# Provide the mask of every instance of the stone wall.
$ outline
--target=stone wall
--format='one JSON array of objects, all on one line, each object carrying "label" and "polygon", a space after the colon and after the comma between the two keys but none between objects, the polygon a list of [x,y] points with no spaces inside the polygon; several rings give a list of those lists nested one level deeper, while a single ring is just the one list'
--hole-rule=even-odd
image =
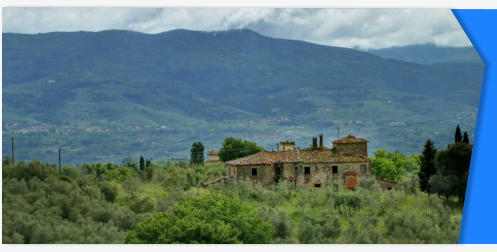
[{"label": "stone wall", "polygon": [[382,190],[390,190],[396,187],[397,182],[384,178],[378,178],[378,177],[376,178],[377,182]]},{"label": "stone wall", "polygon": [[296,148],[295,143],[289,143],[281,142],[279,145],[279,150],[282,151],[291,150],[295,150]]},{"label": "stone wall", "polygon": [[334,143],[333,145],[334,149],[338,152],[348,153],[367,157],[368,154],[367,149],[367,143]]},{"label": "stone wall", "polygon": [[[247,178],[252,181],[256,181],[260,183],[265,186],[271,185],[275,183],[274,168],[270,165],[245,165],[241,166],[228,166],[228,175],[234,175],[236,179],[243,179]],[[257,175],[252,175],[255,168]]]},{"label": "stone wall", "polygon": [[219,154],[215,153],[217,154],[213,154],[209,153],[209,161],[219,161],[220,159]]},{"label": "stone wall", "polygon": [[[252,165],[236,166],[228,165],[227,168],[228,175],[233,175],[236,179],[248,178],[254,181],[259,181],[263,186],[273,185],[277,182],[287,182],[306,189],[325,187],[333,183],[341,183],[350,188],[356,186],[358,178],[362,176],[371,176],[371,170],[369,162],[355,162],[351,163],[285,163],[266,165]],[[280,167],[280,175],[278,181],[276,167]],[[257,169],[257,176],[252,176],[252,169]],[[336,173],[332,172],[336,166]]]}]

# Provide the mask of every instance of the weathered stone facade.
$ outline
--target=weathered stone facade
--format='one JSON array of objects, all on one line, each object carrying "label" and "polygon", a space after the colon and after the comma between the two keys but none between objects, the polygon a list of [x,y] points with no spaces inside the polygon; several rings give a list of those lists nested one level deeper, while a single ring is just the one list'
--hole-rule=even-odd
[{"label": "weathered stone facade", "polygon": [[367,140],[359,138],[354,137],[349,135],[349,136],[336,140],[333,143],[333,147],[336,151],[341,152],[353,154],[361,156],[366,156],[368,155],[367,144]]},{"label": "weathered stone facade", "polygon": [[291,183],[299,187],[308,188],[306,189],[323,187],[335,183],[341,183],[350,188],[355,187],[360,176],[371,176],[371,171],[368,162],[363,162],[341,163],[329,163],[325,162],[319,163],[299,163],[301,162],[289,163],[259,164],[240,166],[228,165],[229,175],[233,175],[236,178],[249,178],[250,180],[257,181],[266,186],[274,185],[280,182],[286,182]]},{"label": "weathered stone facade", "polygon": [[278,145],[278,151],[293,150],[297,149],[296,148],[295,142],[292,142],[286,141],[284,142],[280,142]]},{"label": "weathered stone facade", "polygon": [[209,165],[210,164],[220,164],[223,162],[220,159],[219,154],[220,153],[213,150],[210,150],[208,154],[209,156],[209,161],[208,159],[205,163]]},{"label": "weathered stone facade", "polygon": [[341,144],[338,152],[335,148],[331,149],[319,148],[321,149],[273,151],[264,151],[245,157],[227,162],[227,169],[228,175],[232,175],[237,179],[247,178],[251,180],[260,182],[264,186],[274,185],[281,182],[293,183],[296,186],[309,189],[314,188],[321,188],[332,184],[341,183],[348,188],[352,188],[357,186],[359,178],[365,176],[371,176],[371,163],[367,155],[357,155],[358,152],[363,154],[364,146],[362,145],[367,145],[367,141],[363,139],[364,143],[349,143],[353,146],[346,146],[348,143]]},{"label": "weathered stone facade", "polygon": [[384,178],[376,178],[376,180],[378,184],[382,190],[389,190],[394,189],[397,183],[395,181]]}]

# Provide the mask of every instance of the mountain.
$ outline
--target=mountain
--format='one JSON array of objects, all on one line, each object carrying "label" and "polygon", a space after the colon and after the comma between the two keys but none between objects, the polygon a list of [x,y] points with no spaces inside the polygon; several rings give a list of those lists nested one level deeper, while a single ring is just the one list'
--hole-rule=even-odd
[{"label": "mountain", "polygon": [[465,63],[481,65],[482,61],[477,52],[473,47],[451,47],[437,46],[433,44],[422,44],[420,45],[415,45],[403,46],[380,49],[371,49],[366,51],[369,53],[390,59],[395,59],[422,64],[456,63]]},{"label": "mountain", "polygon": [[94,161],[107,161],[118,162],[128,155],[136,159],[140,154],[155,159],[188,156],[192,141],[202,141],[207,149],[219,148],[223,138],[230,136],[240,137],[260,143],[267,149],[275,148],[277,142],[287,139],[295,140],[301,146],[308,146],[312,136],[324,132],[328,146],[335,137],[335,128],[340,128],[341,134],[352,134],[370,139],[370,149],[383,148],[407,153],[420,151],[425,140],[430,137],[443,146],[450,142],[456,123],[473,135],[483,71],[483,66],[453,68],[442,65],[426,65],[386,58],[352,49],[319,45],[306,42],[266,37],[252,31],[243,29],[218,32],[176,30],[155,34],[116,30],[97,32],[59,32],[29,35],[9,33],[3,33],[3,155],[9,154],[10,136],[16,137],[16,159],[40,159],[47,162],[56,162],[58,146],[62,146],[64,162],[75,163]]}]

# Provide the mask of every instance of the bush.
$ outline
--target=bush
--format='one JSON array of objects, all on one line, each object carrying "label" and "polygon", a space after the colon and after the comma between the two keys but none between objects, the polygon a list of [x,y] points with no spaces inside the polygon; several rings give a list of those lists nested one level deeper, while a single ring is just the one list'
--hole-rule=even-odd
[{"label": "bush", "polygon": [[358,184],[360,189],[362,189],[368,192],[377,192],[381,190],[381,189],[376,180],[373,176],[369,176],[367,177],[361,177]]},{"label": "bush", "polygon": [[341,226],[339,218],[337,214],[332,211],[327,211],[323,209],[315,213],[307,213],[304,218],[299,224],[298,235],[300,243],[334,243],[339,236],[341,232]]},{"label": "bush", "polygon": [[118,189],[116,185],[112,183],[108,182],[104,182],[100,184],[100,190],[104,196],[104,197],[107,201],[113,203],[116,198],[118,193]]},{"label": "bush", "polygon": [[171,213],[159,213],[154,215],[150,218],[138,224],[135,229],[129,232],[125,243],[269,243],[274,233],[274,229],[271,224],[264,221],[256,214],[255,209],[250,208],[245,205],[238,199],[233,199],[218,193],[207,193],[205,195],[183,199],[179,204],[175,205]]},{"label": "bush", "polygon": [[287,212],[283,210],[263,207],[259,211],[259,216],[264,220],[272,224],[275,231],[273,237],[274,241],[284,242],[291,238],[293,227],[290,216]]},{"label": "bush", "polygon": [[138,214],[143,213],[145,213],[153,211],[155,207],[154,203],[151,198],[147,197],[141,198],[135,197],[137,196],[132,196],[130,202],[131,200],[130,206],[129,206],[131,210]]},{"label": "bush", "polygon": [[419,182],[419,178],[416,174],[412,173],[406,173],[398,183],[396,187],[396,189],[403,191],[407,194],[415,194],[418,192],[420,183]]}]

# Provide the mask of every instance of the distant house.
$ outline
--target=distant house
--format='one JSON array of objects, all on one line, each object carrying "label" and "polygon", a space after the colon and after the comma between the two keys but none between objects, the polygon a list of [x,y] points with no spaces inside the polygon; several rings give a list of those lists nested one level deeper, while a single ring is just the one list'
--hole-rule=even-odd
[{"label": "distant house", "polygon": [[390,190],[394,188],[396,186],[397,182],[394,181],[389,179],[383,178],[379,178],[377,177],[376,179],[378,184],[382,190]]},{"label": "distant house", "polygon": [[209,158],[209,160],[205,161],[205,164],[209,165],[210,164],[220,164],[223,162],[220,159],[219,154],[220,153],[214,150],[210,150],[208,154]]},{"label": "distant house", "polygon": [[278,151],[293,150],[297,149],[296,148],[295,142],[291,142],[287,140],[288,141],[282,142],[281,141],[278,145]]},{"label": "distant house", "polygon": [[257,181],[266,186],[273,185],[282,182],[294,183],[296,186],[306,188],[319,188],[327,185],[341,183],[348,188],[355,188],[358,184],[358,179],[361,177],[371,176],[371,161],[367,155],[367,140],[349,135],[333,142],[333,148],[328,149],[323,146],[323,138],[320,134],[319,148],[317,145],[317,138],[313,138],[313,144],[311,148],[303,150],[293,148],[293,149],[274,151],[263,151],[241,158],[226,162],[228,175],[232,176],[236,179],[245,178],[249,178],[250,180]]}]

